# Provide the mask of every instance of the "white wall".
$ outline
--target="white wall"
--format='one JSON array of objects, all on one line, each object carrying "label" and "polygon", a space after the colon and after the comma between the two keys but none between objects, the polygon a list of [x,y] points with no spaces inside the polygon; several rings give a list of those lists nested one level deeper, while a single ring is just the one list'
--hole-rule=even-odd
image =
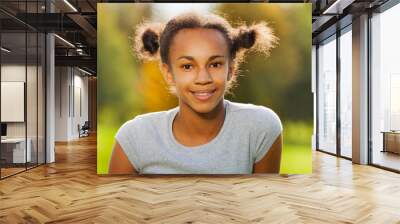
[{"label": "white wall", "polygon": [[68,67],[56,67],[55,70],[55,141],[68,141],[68,115],[69,117],[68,110],[68,106],[69,108],[68,102],[69,98],[68,93],[68,89],[70,81],[70,77],[68,75]]},{"label": "white wall", "polygon": [[75,69],[74,72],[74,84],[73,82],[74,88],[73,96],[74,102],[74,108],[72,108],[73,113],[71,114],[73,115],[72,124],[71,135],[77,137],[79,133],[77,128],[78,124],[83,125],[85,121],[88,121],[88,77],[86,76],[82,77],[83,73],[79,72],[81,71]]},{"label": "white wall", "polygon": [[75,68],[69,67],[56,67],[56,77],[55,108],[55,116],[56,124],[55,141],[70,141],[79,138],[78,128],[78,124],[83,125],[88,119],[88,78],[81,72]]}]

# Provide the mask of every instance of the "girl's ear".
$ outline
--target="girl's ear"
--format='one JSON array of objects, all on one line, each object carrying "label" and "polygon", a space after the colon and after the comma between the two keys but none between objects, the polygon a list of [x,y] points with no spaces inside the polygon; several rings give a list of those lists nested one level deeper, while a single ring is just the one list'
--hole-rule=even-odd
[{"label": "girl's ear", "polygon": [[166,79],[167,84],[171,86],[175,86],[175,82],[173,74],[169,65],[164,63],[162,65],[162,71],[165,81]]}]

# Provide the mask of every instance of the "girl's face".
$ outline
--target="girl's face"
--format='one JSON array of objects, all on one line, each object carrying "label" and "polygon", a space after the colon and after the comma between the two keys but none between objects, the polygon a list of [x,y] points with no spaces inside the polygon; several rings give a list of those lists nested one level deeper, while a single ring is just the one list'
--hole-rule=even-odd
[{"label": "girl's face", "polygon": [[198,113],[207,113],[213,110],[223,98],[227,82],[230,78],[229,59],[229,54],[228,45],[223,35],[220,31],[213,29],[195,28],[197,29],[182,29],[175,35],[171,43],[169,54],[170,65],[163,65],[164,74],[169,85],[174,85],[182,107],[183,106],[188,106]]}]

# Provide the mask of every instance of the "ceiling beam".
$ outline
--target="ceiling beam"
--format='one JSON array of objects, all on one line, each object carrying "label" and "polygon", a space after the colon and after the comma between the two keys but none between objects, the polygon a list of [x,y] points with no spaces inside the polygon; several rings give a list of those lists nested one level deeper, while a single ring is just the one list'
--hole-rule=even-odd
[{"label": "ceiling beam", "polygon": [[322,14],[342,14],[344,10],[345,9],[354,2],[356,1],[354,0],[337,0],[333,2],[323,10]]},{"label": "ceiling beam", "polygon": [[96,57],[86,56],[55,56],[55,65],[58,66],[76,66],[87,67],[91,69],[92,71],[96,71],[97,63]]},{"label": "ceiling beam", "polygon": [[79,13],[77,14],[73,13],[75,14],[67,14],[67,16],[84,30],[89,36],[95,40],[96,40],[97,36],[97,31],[95,27],[94,27],[81,15]]}]

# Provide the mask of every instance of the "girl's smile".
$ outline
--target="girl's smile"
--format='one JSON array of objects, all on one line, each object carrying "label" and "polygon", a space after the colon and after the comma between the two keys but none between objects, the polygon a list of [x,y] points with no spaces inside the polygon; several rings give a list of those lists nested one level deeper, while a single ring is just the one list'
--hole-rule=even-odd
[{"label": "girl's smile", "polygon": [[215,89],[211,89],[213,90],[203,90],[195,91],[191,91],[194,96],[199,100],[201,101],[205,101],[211,98],[214,93],[215,93]]}]

